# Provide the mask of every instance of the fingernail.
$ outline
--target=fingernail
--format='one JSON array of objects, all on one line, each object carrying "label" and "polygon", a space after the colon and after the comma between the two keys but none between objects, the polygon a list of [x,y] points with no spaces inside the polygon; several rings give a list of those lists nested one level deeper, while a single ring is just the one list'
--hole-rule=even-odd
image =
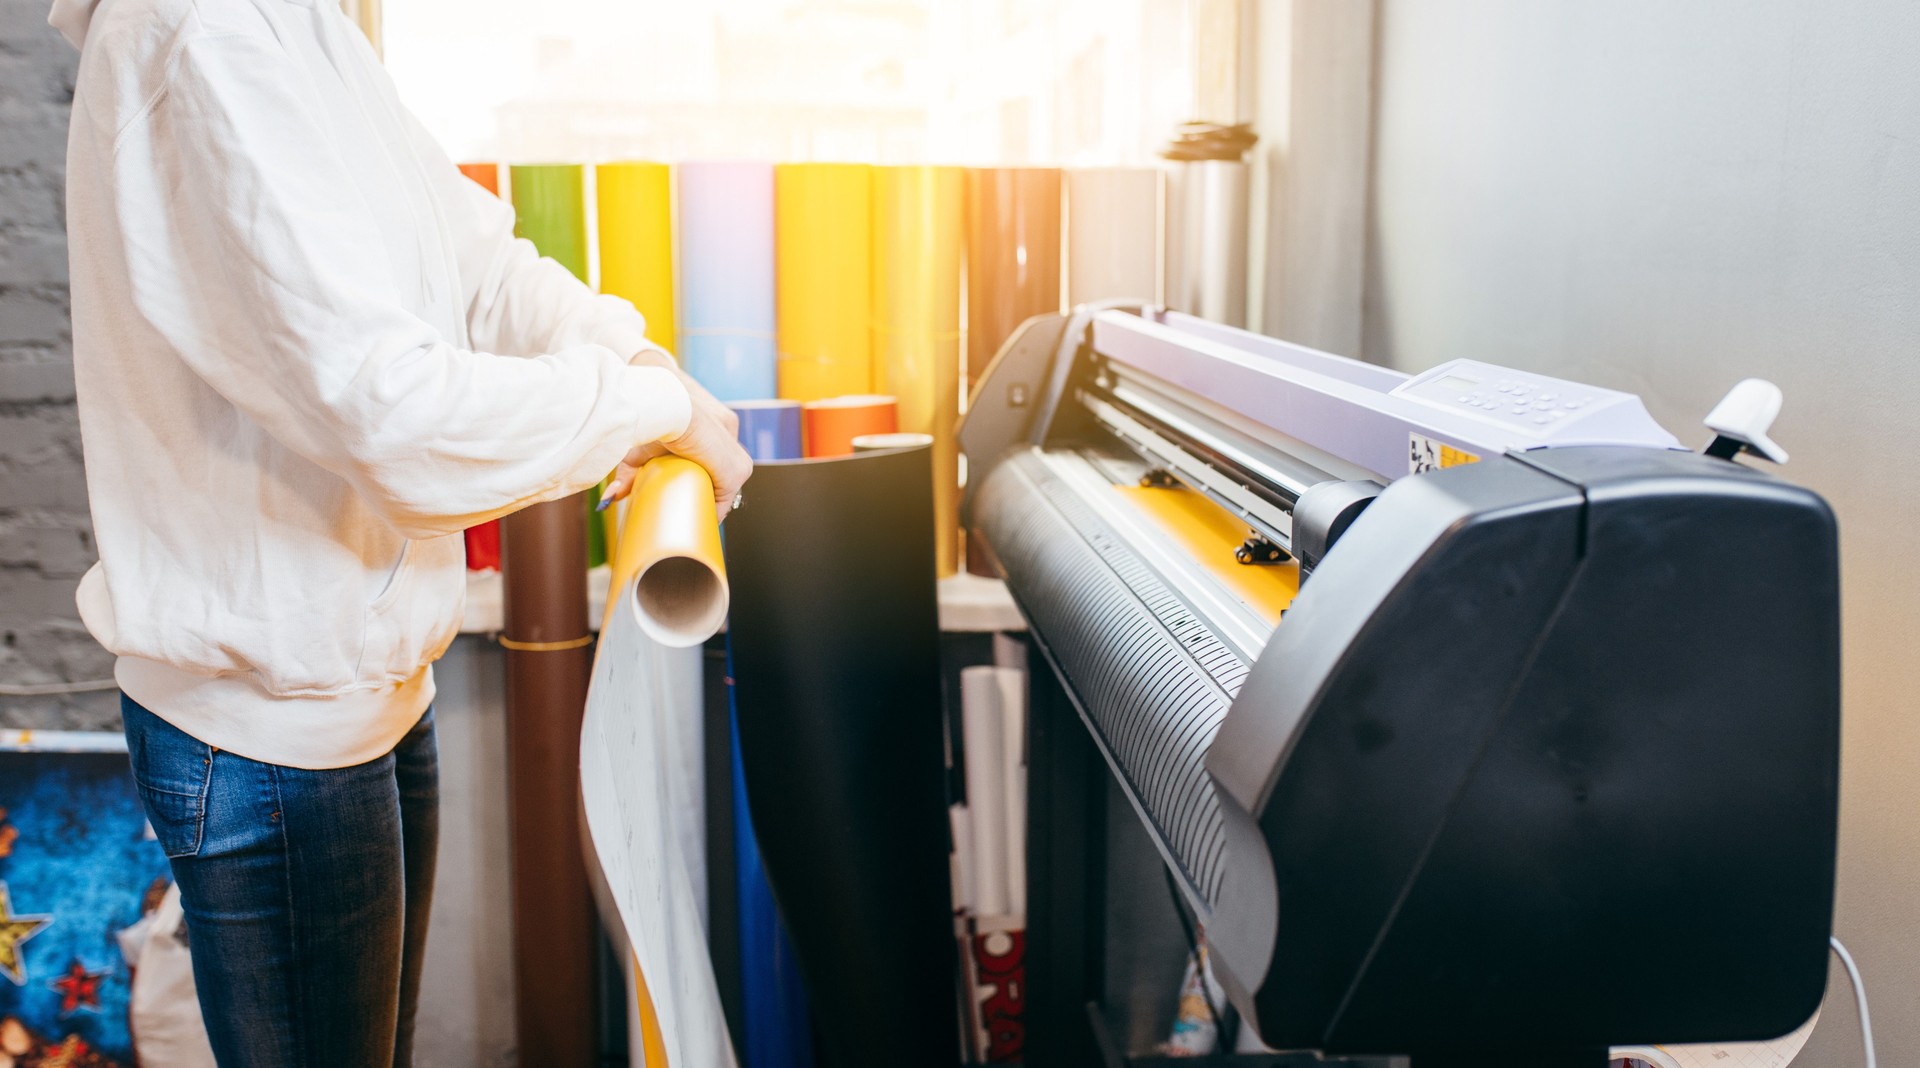
[{"label": "fingernail", "polygon": [[604,512],[614,501],[613,495],[618,484],[610,484],[603,493],[595,508],[595,512]]}]

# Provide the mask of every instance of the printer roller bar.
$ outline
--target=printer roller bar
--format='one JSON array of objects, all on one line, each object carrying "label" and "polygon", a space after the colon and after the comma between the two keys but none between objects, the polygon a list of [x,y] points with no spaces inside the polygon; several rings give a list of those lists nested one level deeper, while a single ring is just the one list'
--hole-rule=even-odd
[{"label": "printer roller bar", "polygon": [[1149,427],[1115,404],[1083,391],[1080,401],[1097,422],[1150,463],[1219,503],[1283,549],[1291,550],[1292,523],[1289,500],[1284,505],[1252,489],[1244,480],[1236,478],[1184,448],[1168,436]]},{"label": "printer roller bar", "polygon": [[1028,447],[997,464],[981,488],[977,510],[1018,600],[1129,799],[1138,808],[1153,839],[1203,913],[1217,897],[1224,871],[1223,822],[1216,790],[1204,767],[1207,752],[1250,663],[1221,633],[1227,629],[1178,592],[1189,580],[1160,573],[1105,520],[1079,487],[1055,468],[1086,462]]}]

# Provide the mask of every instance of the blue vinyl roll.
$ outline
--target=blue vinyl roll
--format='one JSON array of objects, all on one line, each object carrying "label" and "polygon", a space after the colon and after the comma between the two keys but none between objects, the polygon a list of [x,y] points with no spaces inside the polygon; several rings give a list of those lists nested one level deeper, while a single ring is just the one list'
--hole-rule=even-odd
[{"label": "blue vinyl roll", "polygon": [[723,331],[682,330],[679,334],[679,355],[684,369],[723,402],[770,397],[776,393],[776,343],[772,334],[757,335]]},{"label": "blue vinyl roll", "polygon": [[[749,810],[740,752],[737,720],[732,709],[732,670],[729,656],[728,679],[733,830],[741,974],[742,1068],[812,1068],[814,1062],[810,1015],[805,990],[792,942],[779,916],[764,869]],[[794,401],[759,399],[730,402],[740,420],[739,439],[754,461],[801,458],[801,405]],[[762,397],[772,392],[770,359],[768,381]],[[689,373],[698,374],[689,358]]]},{"label": "blue vinyl roll", "polygon": [[801,403],[789,400],[748,400],[730,402],[729,406],[739,417],[738,439],[753,461],[785,460],[798,459],[802,457]]},{"label": "blue vinyl roll", "polygon": [[776,388],[773,165],[748,162],[688,162],[676,167],[679,349],[687,371],[723,401],[774,396]]},{"label": "blue vinyl roll", "polygon": [[749,812],[739,746],[737,718],[732,713],[730,696],[730,714],[735,867],[739,908],[744,1068],[812,1068],[814,1058],[807,995],[790,938],[779,916],[763,866]]}]

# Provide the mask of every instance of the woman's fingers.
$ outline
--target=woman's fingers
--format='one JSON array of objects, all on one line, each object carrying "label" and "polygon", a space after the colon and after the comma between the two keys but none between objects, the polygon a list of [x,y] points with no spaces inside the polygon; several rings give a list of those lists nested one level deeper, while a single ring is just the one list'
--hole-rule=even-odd
[{"label": "woman's fingers", "polygon": [[625,498],[631,491],[637,467],[624,461],[617,467],[613,476],[608,482],[596,507],[596,511],[603,511],[616,502]]}]

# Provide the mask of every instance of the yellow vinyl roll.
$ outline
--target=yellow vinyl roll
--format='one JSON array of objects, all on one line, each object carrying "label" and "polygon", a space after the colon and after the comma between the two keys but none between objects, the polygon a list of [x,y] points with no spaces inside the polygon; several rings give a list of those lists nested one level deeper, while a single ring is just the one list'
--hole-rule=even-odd
[{"label": "yellow vinyl roll", "polygon": [[641,1031],[642,1064],[648,1068],[670,1068],[658,1014],[637,952],[630,953],[633,963],[634,994]]},{"label": "yellow vinyl roll", "polygon": [[958,571],[960,537],[958,517],[959,485],[956,428],[959,411],[961,272],[964,237],[965,172],[958,167],[904,166],[876,168],[873,177],[873,354],[876,391],[897,397],[899,431],[932,435],[935,477],[936,549],[938,576],[945,577]]},{"label": "yellow vinyl roll", "polygon": [[711,479],[701,466],[678,456],[664,456],[648,462],[637,472],[620,532],[606,611],[632,610],[646,636],[670,648],[684,648],[699,644],[718,632],[726,617],[729,595]]},{"label": "yellow vinyl roll", "polygon": [[647,338],[671,352],[675,346],[675,312],[670,169],[666,163],[621,162],[598,165],[595,169],[601,292],[628,299],[645,318]]},{"label": "yellow vinyl roll", "polygon": [[872,293],[872,167],[863,164],[779,164],[775,169],[776,334],[778,354],[778,387],[781,398],[807,401],[874,391],[870,334]]},{"label": "yellow vinyl roll", "polygon": [[1239,565],[1232,553],[1246,538],[1250,528],[1211,500],[1186,487],[1115,486],[1116,492],[1185,549],[1215,578],[1268,621],[1276,626],[1300,588],[1298,563]]}]

